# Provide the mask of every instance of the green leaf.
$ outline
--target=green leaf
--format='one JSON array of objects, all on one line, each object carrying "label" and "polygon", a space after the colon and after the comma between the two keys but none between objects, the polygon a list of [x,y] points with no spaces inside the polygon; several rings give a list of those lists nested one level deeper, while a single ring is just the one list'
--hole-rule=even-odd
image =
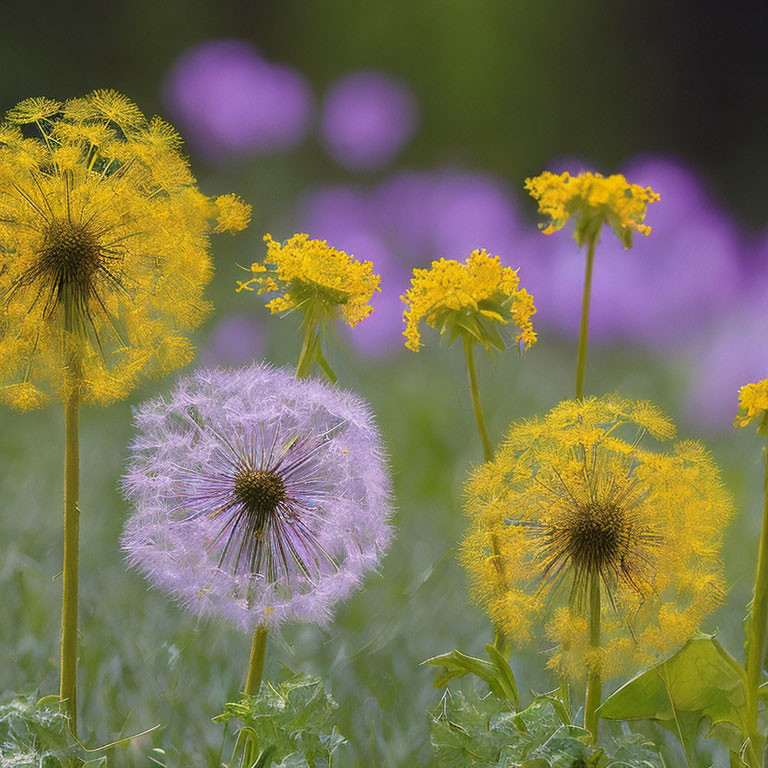
[{"label": "green leaf", "polygon": [[446,691],[438,707],[431,713],[430,739],[437,768],[550,768],[612,768],[663,768],[663,762],[655,747],[639,735],[629,734],[605,739],[604,750],[592,748],[590,735],[584,728],[563,724],[553,705],[554,695],[548,694],[538,697],[522,712],[509,711],[509,703],[488,695],[480,698],[476,693],[465,694]]},{"label": "green leaf", "polygon": [[304,675],[292,675],[281,684],[265,683],[257,695],[243,697],[240,701],[227,703],[223,713],[214,718],[215,722],[239,721],[237,751],[244,747],[258,768],[326,768],[332,764],[332,754],[347,741],[335,728],[333,721],[337,704],[325,690],[322,680]]},{"label": "green leaf", "polygon": [[494,645],[486,644],[485,646],[486,652],[497,671],[497,678],[501,686],[505,693],[505,697],[513,703],[517,710],[520,706],[520,701],[515,678],[507,659],[498,650]]},{"label": "green leaf", "polygon": [[494,664],[465,654],[457,650],[446,653],[428,659],[421,663],[443,667],[442,672],[438,674],[433,684],[435,688],[441,687],[451,680],[467,674],[473,674],[486,682],[496,697],[504,700],[507,696],[503,683],[499,680],[499,670]]},{"label": "green leaf", "polygon": [[607,719],[634,720],[640,719],[656,721],[678,734],[685,747],[694,740],[701,720],[707,718],[709,722],[709,735],[718,735],[722,739],[723,730],[714,728],[722,724],[738,729],[741,742],[745,740],[746,716],[745,673],[736,660],[728,654],[714,636],[701,635],[692,639],[675,655],[633,678],[604,701],[597,711],[599,717]]}]

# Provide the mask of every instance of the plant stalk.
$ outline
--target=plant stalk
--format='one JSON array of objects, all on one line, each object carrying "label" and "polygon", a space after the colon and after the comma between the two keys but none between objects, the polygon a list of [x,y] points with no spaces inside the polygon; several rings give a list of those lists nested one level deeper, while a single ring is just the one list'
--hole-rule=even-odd
[{"label": "plant stalk", "polygon": [[244,693],[248,695],[256,695],[259,691],[262,680],[268,633],[266,626],[259,626],[254,631],[250,655],[248,672],[244,688]]},{"label": "plant stalk", "polygon": [[[463,342],[469,378],[470,389],[474,413],[478,431],[482,444],[484,460],[488,462],[494,459],[494,449],[488,431],[480,398],[475,365],[473,342],[468,336],[464,335]],[[506,585],[503,572],[500,564],[498,543],[495,535],[491,534],[491,547],[498,577],[500,591],[503,591]],[[506,635],[498,625],[494,623],[494,647],[503,654],[508,653],[508,645]]]},{"label": "plant stalk", "polygon": [[[751,611],[749,620],[746,671],[747,693],[747,734],[755,752],[762,751],[762,741],[759,736],[758,726],[759,690],[763,677],[763,665],[765,650],[768,615],[768,451],[766,451],[766,465],[764,479],[764,500],[762,526],[759,547],[757,570]],[[758,758],[757,765],[763,762]]]},{"label": "plant stalk", "polygon": [[463,338],[464,349],[468,370],[471,396],[477,427],[482,444],[484,459],[487,462],[493,460],[494,452],[487,428],[479,393],[474,356],[473,341],[465,334]]},{"label": "plant stalk", "polygon": [[314,352],[317,341],[315,336],[318,332],[317,322],[312,319],[307,318],[305,321],[305,328],[303,341],[296,372],[297,378],[305,378],[309,377],[313,366],[316,361],[316,356]]},{"label": "plant stalk", "polygon": [[595,248],[599,235],[599,231],[589,238],[587,251],[585,277],[583,291],[582,305],[577,357],[576,380],[576,398],[580,400],[583,396],[588,339],[588,331],[591,290]]},{"label": "plant stalk", "polygon": [[73,734],[77,733],[77,688],[79,561],[79,420],[81,371],[78,357],[74,352],[70,357],[65,376],[65,471],[63,569],[60,680],[60,697],[69,719],[70,728]]},{"label": "plant stalk", "polygon": [[[597,743],[598,721],[596,711],[601,702],[602,692],[602,680],[599,668],[590,670],[587,681],[584,721],[584,726],[591,734],[593,743]],[[601,600],[599,574],[593,574],[590,580],[589,609],[590,643],[591,648],[596,649],[600,647],[601,627]]]}]

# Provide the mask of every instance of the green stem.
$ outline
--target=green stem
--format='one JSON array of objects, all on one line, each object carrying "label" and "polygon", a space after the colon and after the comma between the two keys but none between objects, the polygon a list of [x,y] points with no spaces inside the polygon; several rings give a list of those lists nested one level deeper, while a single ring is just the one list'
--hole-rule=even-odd
[{"label": "green stem", "polygon": [[[584,727],[591,733],[593,743],[597,743],[598,718],[595,711],[601,703],[602,691],[602,682],[599,667],[589,672],[587,683],[584,722]],[[591,578],[590,583],[589,606],[590,646],[594,649],[599,648],[601,632],[601,600],[599,575],[595,574]]]},{"label": "green stem", "polygon": [[318,332],[317,322],[313,319],[307,317],[304,324],[305,329],[303,342],[297,366],[297,370],[296,374],[297,378],[307,378],[310,374],[313,366],[316,361],[316,357],[315,350],[317,342],[316,336]]},{"label": "green stem", "polygon": [[[262,680],[268,633],[267,628],[263,625],[257,627],[254,632],[251,647],[247,677],[244,686],[244,694],[249,695],[255,695],[259,693]],[[247,768],[255,763],[257,746],[253,737],[245,735],[244,731],[240,731],[234,751],[242,750],[240,768]]]},{"label": "green stem", "polygon": [[65,419],[65,469],[63,570],[60,682],[60,696],[68,716],[72,733],[77,733],[77,699],[76,694],[77,674],[79,537],[79,446],[80,366],[76,356],[72,355],[66,370]]},{"label": "green stem", "polygon": [[759,703],[759,687],[762,681],[768,614],[768,453],[767,451],[764,481],[764,501],[762,527],[759,548],[756,578],[748,631],[748,644],[746,670],[747,686],[747,733],[755,752],[761,744],[757,723]]},{"label": "green stem", "polygon": [[578,345],[576,379],[576,398],[581,399],[583,395],[586,364],[590,300],[595,248],[599,235],[599,229],[593,236],[589,238],[583,292],[580,328]]},{"label": "green stem", "polygon": [[250,655],[248,673],[245,684],[244,692],[249,695],[254,695],[259,692],[262,679],[267,640],[268,632],[266,626],[260,626],[254,631]]},{"label": "green stem", "polygon": [[494,450],[488,432],[480,399],[474,357],[473,341],[466,335],[464,335],[463,342],[469,377],[470,389],[475,418],[483,449],[484,458],[485,462],[493,460]]},{"label": "green stem", "polygon": [[[485,461],[493,461],[494,451],[487,428],[479,393],[474,356],[473,342],[466,334],[463,338],[463,342],[468,371],[471,396],[476,423],[482,446]],[[491,534],[491,547],[499,583],[499,588],[502,592],[506,587],[504,575],[500,564],[499,547],[495,535]],[[495,623],[494,628],[494,646],[504,655],[508,649],[506,633]]]}]

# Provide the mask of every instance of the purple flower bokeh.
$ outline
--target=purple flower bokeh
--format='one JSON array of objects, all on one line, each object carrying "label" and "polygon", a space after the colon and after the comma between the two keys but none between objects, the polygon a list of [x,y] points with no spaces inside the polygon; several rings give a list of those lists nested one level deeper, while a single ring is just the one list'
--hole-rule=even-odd
[{"label": "purple flower bokeh", "polygon": [[297,379],[288,371],[257,365],[238,370],[202,369],[180,380],[170,396],[146,403],[134,413],[137,430],[123,487],[135,510],[125,525],[122,541],[128,560],[155,585],[198,616],[219,615],[248,632],[262,625],[274,628],[290,620],[326,624],[334,606],[361,587],[366,572],[375,569],[392,536],[389,474],[380,438],[369,407],[361,398],[316,380]]},{"label": "purple flower bokeh", "polygon": [[243,313],[229,315],[222,319],[212,331],[200,353],[200,362],[204,367],[229,366],[238,366],[250,363],[262,357],[266,346],[266,340],[262,324],[253,316]]},{"label": "purple flower bokeh", "polygon": [[313,98],[308,85],[302,76],[292,68],[265,60],[249,42],[233,39],[207,40],[182,54],[167,77],[163,95],[167,108],[197,152],[211,161],[239,153],[281,151],[298,145],[306,136],[311,119]]},{"label": "purple flower bokeh", "polygon": [[388,74],[372,70],[360,70],[345,75],[335,83],[325,98],[322,111],[321,130],[327,150],[336,162],[352,171],[371,170],[384,166],[394,158],[413,135],[418,124],[418,111],[415,100],[410,90],[403,82]]},{"label": "purple flower bokeh", "polygon": [[737,413],[739,389],[745,384],[762,380],[768,377],[768,252],[768,234],[751,251],[752,263],[747,271],[745,283],[737,303],[732,306],[729,314],[702,328],[699,340],[687,353],[685,360],[690,379],[685,394],[684,407],[688,420],[699,428],[714,431],[730,431]]}]

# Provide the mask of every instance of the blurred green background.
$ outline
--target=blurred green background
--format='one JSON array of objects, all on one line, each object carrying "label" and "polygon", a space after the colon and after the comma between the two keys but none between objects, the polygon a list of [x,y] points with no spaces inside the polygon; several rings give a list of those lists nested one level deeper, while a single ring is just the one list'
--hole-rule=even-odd
[{"label": "blurred green background", "polygon": [[[761,172],[768,164],[764,98],[768,62],[763,51],[767,6],[748,2],[737,11],[712,3],[516,2],[512,0],[439,0],[231,2],[126,0],[37,6],[15,2],[4,4],[0,104],[3,111],[27,96],[73,97],[98,87],[113,87],[130,95],[145,112],[165,114],[161,87],[179,54],[207,38],[236,38],[254,43],[265,57],[301,70],[317,95],[347,71],[368,66],[386,70],[410,84],[421,110],[421,129],[397,161],[400,166],[429,169],[449,162],[500,174],[515,188],[555,157],[586,157],[608,172],[641,150],[670,153],[699,170],[713,196],[749,237],[768,225],[768,196]],[[338,766],[416,766],[428,762],[428,709],[440,699],[422,659],[456,647],[479,655],[490,634],[487,619],[467,601],[464,577],[453,551],[463,532],[460,489],[469,469],[481,459],[460,350],[441,351],[433,346],[418,354],[365,357],[348,347],[330,352],[342,383],[371,400],[391,455],[399,535],[383,566],[326,630],[289,626],[270,645],[266,676],[279,674],[280,665],[324,676],[340,705],[338,727],[350,739]],[[194,621],[125,568],[117,539],[128,511],[117,489],[132,432],[130,406],[173,385],[171,380],[147,383],[128,402],[84,412],[82,420],[81,729],[92,746],[161,723],[164,728],[109,757],[113,766],[145,766],[149,749],[167,766],[216,766],[222,745],[222,730],[209,720],[239,691],[251,640],[223,623]],[[57,690],[63,417],[60,407],[30,414],[0,413],[0,589],[0,691]],[[295,203],[311,185],[350,179],[312,136],[297,150],[211,163],[191,152],[193,168],[208,195],[236,191],[255,208],[250,231],[214,241],[216,314],[196,337],[205,350],[220,319],[236,312],[258,316],[269,361],[295,365],[299,347],[295,318],[269,318],[256,296],[232,291],[239,269],[264,253],[260,235],[298,227]],[[729,530],[725,552],[730,602],[706,624],[734,654],[741,655],[741,621],[751,590],[761,503],[761,443],[751,430],[706,435],[741,511]],[[510,421],[545,410],[571,394],[576,345],[547,331],[522,361],[511,351],[494,365],[482,358],[479,376],[493,434],[499,438]],[[586,389],[652,399],[679,421],[683,416],[686,360],[623,344],[591,351]],[[513,658],[522,689],[546,687],[544,643]],[[696,437],[690,422],[682,422],[682,436]],[[527,209],[531,231],[536,227],[532,203]],[[367,183],[380,179],[377,170],[361,178]]]}]

